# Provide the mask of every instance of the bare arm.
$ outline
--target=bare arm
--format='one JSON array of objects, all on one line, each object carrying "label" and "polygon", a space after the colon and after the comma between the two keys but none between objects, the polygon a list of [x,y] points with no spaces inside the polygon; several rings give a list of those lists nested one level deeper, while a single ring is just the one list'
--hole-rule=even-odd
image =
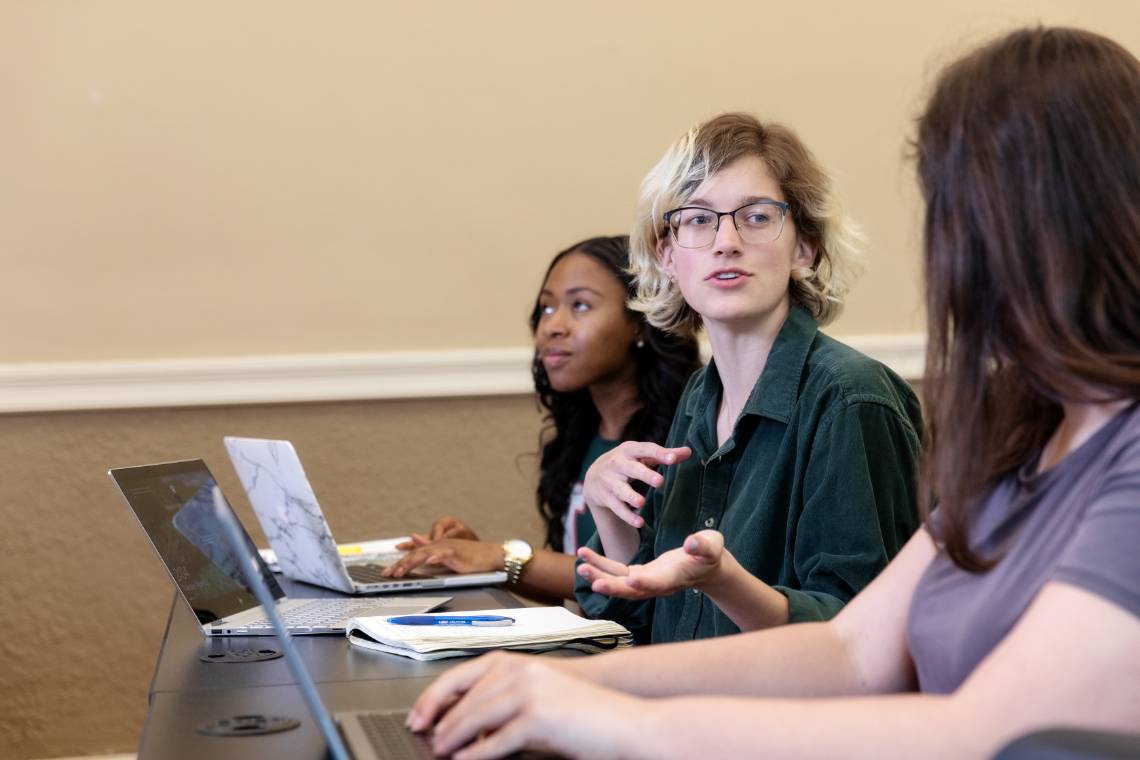
[{"label": "bare arm", "polygon": [[[688,757],[694,752],[714,756],[752,755],[761,749],[777,757],[916,757],[987,758],[1015,738],[1047,727],[1078,726],[1103,730],[1134,731],[1140,723],[1140,619],[1089,591],[1060,583],[1050,583],[1042,591],[1021,620],[953,695],[914,694],[812,701],[690,698],[660,701],[648,710],[646,722],[629,748],[644,757]],[[716,730],[701,730],[702,722],[691,719],[694,714],[716,715]]]},{"label": "bare arm", "polygon": [[[914,587],[936,550],[926,531],[919,531],[885,571],[831,622],[791,625],[753,633],[706,640],[642,647],[596,657],[560,660],[494,653],[446,671],[418,697],[408,720],[415,730],[425,730],[458,700],[476,724],[492,715],[481,710],[478,699],[464,699],[464,695],[499,681],[524,687],[528,670],[553,671],[611,695],[610,690],[645,697],[711,694],[751,696],[831,696],[896,692],[914,688],[913,672],[905,642],[905,616]],[[564,704],[564,710],[578,709]],[[572,722],[579,729],[583,721]]]},{"label": "bare arm", "polygon": [[[453,572],[464,573],[502,571],[506,566],[501,543],[453,538],[443,538],[438,540],[424,543],[409,551],[398,561],[384,570],[386,577],[401,578],[423,565],[445,567]],[[574,557],[545,549],[538,549],[524,568],[516,588],[525,595],[547,598],[574,599]]]},{"label": "bare arm", "polygon": [[684,693],[816,696],[897,692],[913,688],[913,673],[906,645],[906,615],[915,585],[937,550],[925,530],[916,533],[884,572],[829,622],[799,624],[728,637],[639,648],[572,662],[569,666],[574,674],[608,687],[645,696],[675,695]]},{"label": "bare arm", "polygon": [[627,562],[635,556],[640,545],[640,535],[637,529],[632,527],[617,517],[612,511],[602,508],[590,508],[591,515],[594,521],[598,537],[605,555],[620,558]]},{"label": "bare arm", "polygon": [[743,631],[753,631],[786,624],[789,618],[788,598],[744,569],[726,549],[720,564],[720,571],[705,582],[697,584],[697,588],[708,595],[729,618]]},{"label": "bare arm", "polygon": [[547,549],[537,549],[532,558],[524,567],[516,588],[521,593],[528,596],[553,597],[560,599],[574,599],[574,557]]},{"label": "bare arm", "polygon": [[[480,699],[461,699],[437,726],[434,749],[447,752],[474,740],[456,758],[496,757],[524,746],[543,746],[576,756],[677,758],[701,756],[986,758],[1017,736],[1051,726],[1066,725],[1108,730],[1134,730],[1140,719],[1140,618],[1084,589],[1056,582],[1047,585],[1011,631],[953,695],[881,694],[912,683],[908,668],[896,667],[906,652],[872,653],[875,648],[895,650],[895,641],[875,642],[876,631],[854,632],[834,623],[786,627],[758,634],[734,636],[735,672],[725,674],[720,658],[708,664],[740,692],[774,692],[782,686],[756,681],[757,676],[785,677],[780,669],[753,665],[758,660],[782,659],[755,647],[739,650],[739,640],[766,643],[789,631],[808,629],[813,653],[833,657],[845,653],[849,666],[830,680],[816,669],[798,670],[814,685],[798,692],[824,696],[843,683],[855,696],[807,699],[694,696],[647,700],[612,691],[574,677],[564,666],[533,658],[501,657],[473,684],[470,693]],[[665,679],[696,693],[718,691],[724,680],[710,678],[695,683],[671,666]],[[816,632],[835,627],[839,644],[829,655]],[[681,644],[659,649],[693,652],[696,645]],[[565,714],[572,709],[579,718],[568,729]],[[593,658],[616,663],[619,657]]]}]

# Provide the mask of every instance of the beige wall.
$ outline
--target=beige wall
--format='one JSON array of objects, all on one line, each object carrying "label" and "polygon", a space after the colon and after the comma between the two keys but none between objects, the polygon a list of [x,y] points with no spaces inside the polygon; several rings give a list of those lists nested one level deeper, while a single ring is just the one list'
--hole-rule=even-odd
[{"label": "beige wall", "polygon": [[[919,208],[905,151],[910,125],[936,67],[974,41],[1028,22],[1072,23],[1108,33],[1140,52],[1140,8],[1134,0],[994,0],[759,3],[599,2],[241,2],[0,0],[0,365],[39,362],[524,346],[526,308],[550,254],[579,237],[626,230],[638,181],[670,140],[693,121],[726,109],[745,109],[792,124],[829,167],[869,239],[868,269],[835,333],[845,335],[906,333],[921,329],[917,258]],[[0,719],[0,756],[22,758],[132,749],[145,713],[145,694],[171,595],[169,582],[104,475],[108,466],[204,455],[246,518],[251,517],[221,447],[223,434],[287,437],[296,442],[338,534],[351,538],[421,527],[443,509],[466,515],[490,536],[540,535],[531,504],[533,460],[537,418],[529,397],[0,416]],[[138,619],[131,633],[99,634],[97,621]],[[47,722],[54,708],[71,718],[65,729]]]},{"label": "beige wall", "polygon": [[1077,23],[1112,33],[1140,50],[1140,25],[1134,0],[995,0],[756,3],[584,2],[565,4],[518,1],[409,3],[351,0],[337,2],[113,0],[82,2],[4,0],[0,7],[0,245],[5,279],[0,324],[11,326],[0,343],[0,361],[39,361],[522,345],[526,301],[551,253],[582,236],[626,230],[638,181],[672,138],[694,121],[725,109],[746,109],[793,124],[829,167],[870,239],[869,269],[837,334],[909,332],[921,326],[916,263],[917,205],[904,144],[932,68],[970,42],[1011,26],[1037,20]]}]

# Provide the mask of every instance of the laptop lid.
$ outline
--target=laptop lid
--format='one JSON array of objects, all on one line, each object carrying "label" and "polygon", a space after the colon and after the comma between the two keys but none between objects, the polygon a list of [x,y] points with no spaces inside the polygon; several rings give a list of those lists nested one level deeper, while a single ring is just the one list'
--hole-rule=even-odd
[{"label": "laptop lid", "polygon": [[336,543],[294,448],[290,441],[225,437],[224,442],[234,467],[274,552],[281,572],[290,578],[350,593],[354,591],[354,584],[347,572],[337,550]]},{"label": "laptop lid", "polygon": [[[113,469],[109,473],[165,566],[174,584],[201,624],[208,624],[258,606],[258,601],[243,572],[240,556],[233,551],[216,516],[212,491],[218,484],[202,460],[192,460]],[[257,555],[257,568],[274,601],[286,596],[264,563]],[[256,556],[255,546],[233,515],[245,546]]]},{"label": "laptop lid", "polygon": [[[276,557],[281,572],[290,578],[350,593],[368,593],[433,589],[463,586],[487,585],[506,581],[506,572],[453,573],[443,568],[422,567],[413,573],[398,579],[379,578],[376,567],[365,567],[359,564],[347,565],[338,552],[337,545],[294,448],[288,440],[224,437],[226,448]],[[392,556],[374,559],[377,565],[390,564],[401,554],[395,551]]]},{"label": "laptop lid", "polygon": [[292,642],[291,638],[276,609],[272,590],[264,581],[264,574],[259,571],[264,564],[217,487],[213,486],[210,493],[213,513],[222,530],[223,537],[231,554],[236,557],[244,579],[266,611],[289,668],[317,724],[325,738],[331,756],[336,760],[352,760],[338,732],[331,716],[320,697]]}]

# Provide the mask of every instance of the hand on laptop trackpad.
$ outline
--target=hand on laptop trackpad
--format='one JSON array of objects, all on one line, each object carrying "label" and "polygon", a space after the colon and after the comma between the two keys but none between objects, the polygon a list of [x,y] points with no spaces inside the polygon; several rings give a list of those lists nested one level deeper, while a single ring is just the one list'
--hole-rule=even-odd
[{"label": "hand on laptop trackpad", "polygon": [[[440,576],[422,572],[422,568],[406,574],[398,579],[390,577],[384,574],[387,565],[375,564],[361,564],[353,563],[346,567],[350,577],[356,582],[365,584],[401,581],[416,581],[420,582],[429,581]],[[442,574],[447,574],[444,570]]]},{"label": "hand on laptop trackpad", "polygon": [[[455,574],[444,566],[437,566],[421,565],[405,573],[401,578],[410,579],[426,579]],[[399,559],[397,556],[396,560],[379,562],[355,562],[346,564],[351,573],[357,574],[363,571],[370,574],[378,574],[385,570]]]}]

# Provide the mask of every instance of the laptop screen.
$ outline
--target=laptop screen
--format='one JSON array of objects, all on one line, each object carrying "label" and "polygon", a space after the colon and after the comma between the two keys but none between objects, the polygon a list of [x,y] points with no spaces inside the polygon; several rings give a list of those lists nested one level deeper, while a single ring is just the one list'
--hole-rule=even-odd
[{"label": "laptop screen", "polygon": [[[240,560],[231,550],[214,512],[212,490],[217,483],[202,460],[192,460],[110,470],[110,473],[166,566],[175,584],[202,624],[210,623],[256,606],[258,602],[242,575]],[[261,561],[251,540],[243,529],[242,534],[251,553],[258,558],[260,572],[276,600],[285,595],[266,565]]]}]

